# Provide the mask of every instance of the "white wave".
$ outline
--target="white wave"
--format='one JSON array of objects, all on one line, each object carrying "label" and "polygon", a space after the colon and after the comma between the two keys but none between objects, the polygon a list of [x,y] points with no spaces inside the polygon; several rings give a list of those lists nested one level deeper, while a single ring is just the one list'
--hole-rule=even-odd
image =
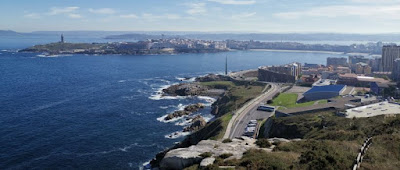
[{"label": "white wave", "polygon": [[187,118],[185,119],[180,119],[183,121],[176,122],[175,125],[178,126],[189,126],[192,122],[193,118]]},{"label": "white wave", "polygon": [[177,80],[187,82],[194,82],[196,78],[197,77],[185,78],[179,77],[175,77]]},{"label": "white wave", "polygon": [[109,150],[97,152],[83,153],[79,153],[76,155],[81,156],[98,155],[103,154],[107,154],[115,152],[129,152],[127,151],[133,147],[141,147],[139,148],[152,147],[157,146],[158,148],[162,148],[162,147],[154,143],[150,145],[142,145],[138,143],[133,143],[133,144],[117,148],[116,148]]},{"label": "white wave", "polygon": [[178,103],[177,109],[180,110],[185,110],[183,109],[189,105],[184,105],[180,103],[179,105]]},{"label": "white wave", "polygon": [[198,96],[196,97],[200,100],[203,100],[207,102],[209,104],[205,104],[208,106],[212,106],[210,105],[213,104],[216,100],[216,99],[211,97],[205,96]]},{"label": "white wave", "polygon": [[71,56],[73,55],[51,55],[39,54],[41,55],[37,55],[37,57],[46,58],[55,58],[60,57]]},{"label": "white wave", "polygon": [[165,114],[167,115],[162,116],[156,119],[160,122],[167,123],[168,123],[177,121],[183,118],[184,117],[177,117],[169,120],[165,120],[165,118],[170,114]]},{"label": "white wave", "polygon": [[155,94],[151,95],[149,98],[149,99],[154,100],[161,100],[163,96],[163,89],[165,89],[171,86],[172,85],[164,85],[160,87],[155,91]]},{"label": "white wave", "polygon": [[209,122],[215,118],[215,116],[209,113],[210,114],[206,114],[202,115],[202,116],[206,122]]},{"label": "white wave", "polygon": [[128,80],[119,80],[118,83],[123,83],[127,81]]},{"label": "white wave", "polygon": [[8,50],[0,50],[3,52],[8,52]]},{"label": "white wave", "polygon": [[167,109],[172,107],[176,107],[172,105],[167,105],[169,106],[159,106],[160,109]]},{"label": "white wave", "polygon": [[[170,114],[167,114],[158,118],[157,119],[158,121],[166,123],[173,122],[180,120],[187,117],[188,116],[177,117],[169,120],[165,120],[165,118]],[[184,108],[188,105],[184,105],[180,103],[181,104],[176,105],[178,106],[173,106],[177,108],[178,109],[173,112],[177,111],[184,110]]]},{"label": "white wave", "polygon": [[192,133],[188,132],[176,131],[178,132],[174,132],[170,134],[165,135],[165,138],[172,139],[174,139],[189,135],[190,134]]},{"label": "white wave", "polygon": [[150,170],[151,168],[150,161],[148,161],[144,163],[143,162],[142,166],[139,166],[139,170]]}]

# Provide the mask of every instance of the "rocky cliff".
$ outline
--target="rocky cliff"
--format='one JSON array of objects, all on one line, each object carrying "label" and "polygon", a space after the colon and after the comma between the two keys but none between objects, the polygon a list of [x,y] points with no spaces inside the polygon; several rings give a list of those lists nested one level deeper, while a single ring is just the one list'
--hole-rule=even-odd
[{"label": "rocky cliff", "polygon": [[199,110],[204,108],[205,107],[204,104],[200,103],[198,103],[196,104],[190,105],[185,107],[184,110],[180,110],[176,111],[175,112],[170,114],[166,117],[163,119],[168,120],[169,120],[180,117],[192,114],[193,113],[199,111]]},{"label": "rocky cliff", "polygon": [[[248,138],[244,137],[240,139],[233,139],[232,142],[224,143],[219,141],[209,140],[204,140],[200,142],[196,145],[191,146],[187,148],[181,148],[170,150],[161,161],[160,166],[161,169],[183,169],[190,166],[195,164],[199,164],[208,165],[213,163],[212,158],[218,157],[224,154],[227,155],[233,155],[224,159],[230,159],[234,158],[239,159],[243,156],[243,153],[252,148],[259,148],[255,144],[255,139]],[[208,153],[206,157],[204,153]]]}]

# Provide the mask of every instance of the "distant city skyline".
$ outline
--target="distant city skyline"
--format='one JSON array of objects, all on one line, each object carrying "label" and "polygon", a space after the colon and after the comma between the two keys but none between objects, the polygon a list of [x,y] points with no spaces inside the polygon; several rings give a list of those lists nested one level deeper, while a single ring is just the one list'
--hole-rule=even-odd
[{"label": "distant city skyline", "polygon": [[36,1],[28,0],[2,0],[0,7],[0,30],[11,30],[21,32],[44,31],[70,31],[81,30],[104,31],[188,31],[211,32],[262,32],[279,33],[296,32],[300,33],[305,32],[360,33],[399,33],[400,23],[400,0],[383,0],[379,1],[369,0],[340,0],[336,1],[316,0],[200,0],[148,0],[144,1],[124,0],[109,1],[105,0],[87,0],[83,1],[73,0],[40,0]]}]

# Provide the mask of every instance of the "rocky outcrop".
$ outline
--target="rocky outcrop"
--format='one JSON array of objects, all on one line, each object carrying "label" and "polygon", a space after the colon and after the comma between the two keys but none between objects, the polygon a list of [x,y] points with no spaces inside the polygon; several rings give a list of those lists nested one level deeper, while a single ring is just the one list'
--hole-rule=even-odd
[{"label": "rocky outcrop", "polygon": [[200,116],[196,116],[192,121],[192,124],[189,126],[184,128],[183,132],[191,132],[196,131],[204,127],[206,127],[204,126],[208,123],[204,120],[204,118],[199,115]]},{"label": "rocky outcrop", "polygon": [[166,95],[175,96],[190,96],[205,95],[207,92],[208,88],[197,83],[187,83],[185,84],[181,84],[173,85],[165,89],[163,89],[163,91]]},{"label": "rocky outcrop", "polygon": [[171,119],[180,117],[192,114],[194,112],[196,112],[205,107],[204,104],[200,103],[195,104],[191,105],[185,107],[184,110],[175,111],[175,112],[168,115],[164,118],[164,119],[168,121],[168,120],[172,120]]},{"label": "rocky outcrop", "polygon": [[214,157],[211,157],[203,159],[200,163],[200,167],[206,167],[213,164],[215,160],[215,158]]},{"label": "rocky outcrop", "polygon": [[196,81],[199,82],[204,82],[219,81],[229,81],[234,80],[231,77],[223,75],[210,74],[202,77],[200,77],[196,78]]},{"label": "rocky outcrop", "polygon": [[[200,141],[197,145],[194,145],[187,148],[181,148],[170,150],[161,161],[160,166],[161,169],[183,169],[194,164],[200,164],[204,158],[200,156],[203,153],[208,152],[212,154],[212,157],[216,157],[225,154],[231,154],[233,155],[227,159],[235,159],[233,158],[240,159],[243,155],[243,153],[252,148],[259,148],[254,144],[256,140],[247,137],[243,137],[240,139],[233,139],[233,141],[229,143],[222,143],[221,141],[207,140]],[[205,158],[210,160],[208,161],[204,161],[204,165],[207,162],[213,162],[210,158]]]}]

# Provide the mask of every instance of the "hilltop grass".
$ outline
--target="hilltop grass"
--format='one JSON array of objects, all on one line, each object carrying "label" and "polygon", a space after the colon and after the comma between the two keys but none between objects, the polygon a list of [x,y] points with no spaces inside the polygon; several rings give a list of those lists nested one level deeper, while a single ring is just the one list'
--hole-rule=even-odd
[{"label": "hilltop grass", "polygon": [[221,128],[222,126],[221,130],[220,130],[216,133],[217,134],[213,136],[208,139],[215,140],[217,140],[222,139],[224,135],[230,120],[231,120],[233,115],[231,114],[226,114],[218,119],[222,120],[221,121]]},{"label": "hilltop grass", "polygon": [[298,94],[292,93],[283,93],[279,95],[279,96],[272,100],[272,101],[271,105],[276,106],[280,106],[279,109],[289,108],[304,107],[313,105],[318,103],[319,104],[327,103],[327,100],[312,101],[303,103],[297,103],[297,100]]},{"label": "hilltop grass", "polygon": [[103,44],[99,44],[81,43],[50,43],[52,44],[41,45],[37,45],[33,47],[30,48],[30,49],[42,51],[44,50],[49,51],[59,51],[66,50],[83,49],[100,48],[101,48],[105,45]]},{"label": "hilltop grass", "polygon": [[369,136],[373,137],[373,141],[371,146],[367,152],[361,165],[362,169],[398,169],[400,166],[400,115],[392,116],[380,116],[365,118],[350,119],[336,116],[333,112],[319,112],[319,113],[280,118],[273,118],[273,125],[271,131],[272,137],[285,138],[291,139],[296,138],[302,138],[302,140],[289,142],[279,142],[271,152],[260,150],[250,150],[245,153],[241,159],[229,160],[217,163],[212,167],[225,166],[234,166],[238,169],[309,169],[313,170],[322,169],[351,169],[355,159],[364,140]]}]

